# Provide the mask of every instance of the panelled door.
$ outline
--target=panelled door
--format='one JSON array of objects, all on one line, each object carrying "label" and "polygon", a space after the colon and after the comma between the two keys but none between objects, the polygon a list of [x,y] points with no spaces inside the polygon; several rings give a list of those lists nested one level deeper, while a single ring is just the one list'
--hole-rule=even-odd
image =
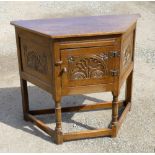
[{"label": "panelled door", "polygon": [[120,56],[120,51],[119,53],[118,49],[113,46],[101,46],[99,47],[86,47],[71,49],[65,49],[61,50],[61,58],[62,62],[63,62],[61,66],[62,78],[62,88],[91,85],[104,84],[114,83],[114,76],[117,76],[118,72],[118,67],[116,66],[118,59],[116,58]]}]

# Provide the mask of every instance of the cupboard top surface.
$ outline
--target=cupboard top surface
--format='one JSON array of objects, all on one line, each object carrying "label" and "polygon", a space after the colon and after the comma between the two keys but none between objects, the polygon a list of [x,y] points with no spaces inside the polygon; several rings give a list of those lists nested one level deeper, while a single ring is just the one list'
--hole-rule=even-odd
[{"label": "cupboard top surface", "polygon": [[127,29],[135,23],[140,15],[138,14],[132,14],[130,15],[115,15],[95,16],[80,17],[64,18],[43,19],[30,20],[26,20],[12,21],[11,24],[21,28],[47,36],[53,38],[64,38],[71,37],[90,36],[101,35],[120,34],[124,33]]}]

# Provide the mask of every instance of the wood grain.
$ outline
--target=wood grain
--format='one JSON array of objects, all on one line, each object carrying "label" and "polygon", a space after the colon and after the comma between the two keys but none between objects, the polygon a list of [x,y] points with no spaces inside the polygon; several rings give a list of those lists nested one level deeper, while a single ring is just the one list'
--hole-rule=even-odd
[{"label": "wood grain", "polygon": [[64,141],[79,139],[88,138],[98,137],[105,136],[110,136],[112,134],[112,130],[107,128],[107,129],[105,128],[103,129],[91,130],[76,132],[68,133],[64,133],[63,138]]},{"label": "wood grain", "polygon": [[[63,112],[75,112],[88,111],[92,110],[107,109],[112,108],[112,102],[105,102],[101,103],[97,103],[84,105],[77,106],[67,107],[62,107],[61,110]],[[34,110],[30,110],[29,113],[33,115],[49,114],[55,113],[55,108],[53,109],[48,109]],[[121,100],[123,101],[119,101],[118,104],[119,108],[120,107],[124,105],[125,101]]]},{"label": "wood grain", "polygon": [[[128,112],[131,107],[131,103],[133,79],[134,59],[135,40],[136,32],[136,23],[139,16],[137,13],[132,15],[118,15],[96,16],[70,18],[48,19],[14,21],[10,24],[15,25],[16,39],[18,59],[20,80],[21,84],[22,102],[24,119],[32,121],[40,128],[55,139],[55,144],[61,144],[65,141],[84,138],[88,138],[106,136],[116,137],[119,129]],[[79,112],[91,110],[107,109],[108,108],[112,108],[112,123],[110,128],[84,131],[67,133],[63,133],[62,124],[62,112]],[[98,92],[112,92],[113,98],[112,102],[97,103],[88,105],[81,105],[73,107],[62,107],[61,99],[64,96],[75,94],[97,93]],[[30,110],[28,96],[27,81],[39,87],[48,92],[52,95],[55,102],[55,108],[35,110]],[[55,114],[55,119],[56,125],[55,130],[51,129],[43,122],[37,119],[34,115],[51,114]],[[121,87],[126,80],[125,101],[118,101]],[[126,105],[125,109],[118,120],[118,108]]]},{"label": "wood grain", "polygon": [[121,34],[125,32],[131,26],[135,23],[137,19],[141,15],[137,14],[134,14],[130,15],[114,15],[98,16],[94,16],[66,18],[45,19],[32,20],[28,20],[12,21],[11,24],[29,31],[34,32],[40,34],[44,36],[48,36],[52,38],[61,38],[72,37],[89,36],[104,35],[117,34]]},{"label": "wood grain", "polygon": [[29,114],[27,114],[27,118],[31,121],[35,123],[33,124],[35,124],[45,132],[49,135],[52,136],[54,135],[54,130],[53,130],[47,126],[40,120],[36,119],[33,115]]}]

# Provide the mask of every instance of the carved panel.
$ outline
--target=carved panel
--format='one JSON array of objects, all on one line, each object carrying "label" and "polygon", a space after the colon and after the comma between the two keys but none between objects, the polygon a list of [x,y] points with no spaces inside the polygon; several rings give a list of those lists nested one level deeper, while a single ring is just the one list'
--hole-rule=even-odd
[{"label": "carved panel", "polygon": [[129,44],[125,50],[124,49],[123,56],[123,65],[125,69],[126,65],[127,67],[130,62],[131,62],[132,58],[131,46]]},{"label": "carved panel", "polygon": [[27,45],[24,44],[23,47],[24,52],[24,56],[25,62],[27,66],[28,67],[34,70],[43,74],[46,74],[47,72],[47,57],[42,51],[42,53],[37,51],[37,50],[33,49],[29,49],[27,46]]},{"label": "carved panel", "polygon": [[123,66],[124,70],[127,66],[128,68],[128,66],[132,61],[132,52],[133,48],[132,50],[133,42],[132,43],[133,39],[132,36],[130,36],[127,42],[127,44],[124,49],[123,52]]},{"label": "carved panel", "polygon": [[71,80],[79,80],[86,79],[97,78],[101,78],[107,75],[108,75],[109,72],[107,63],[108,57],[108,55],[106,54],[100,54],[100,55],[82,56],[69,57],[68,59],[68,63],[69,77]]}]

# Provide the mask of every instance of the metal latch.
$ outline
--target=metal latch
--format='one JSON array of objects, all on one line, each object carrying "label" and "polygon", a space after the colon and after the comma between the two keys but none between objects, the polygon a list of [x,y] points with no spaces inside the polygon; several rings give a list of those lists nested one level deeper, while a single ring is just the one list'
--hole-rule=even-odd
[{"label": "metal latch", "polygon": [[110,54],[111,57],[120,57],[120,52],[118,51],[112,51]]},{"label": "metal latch", "polygon": [[111,75],[112,76],[118,76],[119,75],[119,71],[117,70],[113,70],[115,69],[111,70],[110,69]]}]

